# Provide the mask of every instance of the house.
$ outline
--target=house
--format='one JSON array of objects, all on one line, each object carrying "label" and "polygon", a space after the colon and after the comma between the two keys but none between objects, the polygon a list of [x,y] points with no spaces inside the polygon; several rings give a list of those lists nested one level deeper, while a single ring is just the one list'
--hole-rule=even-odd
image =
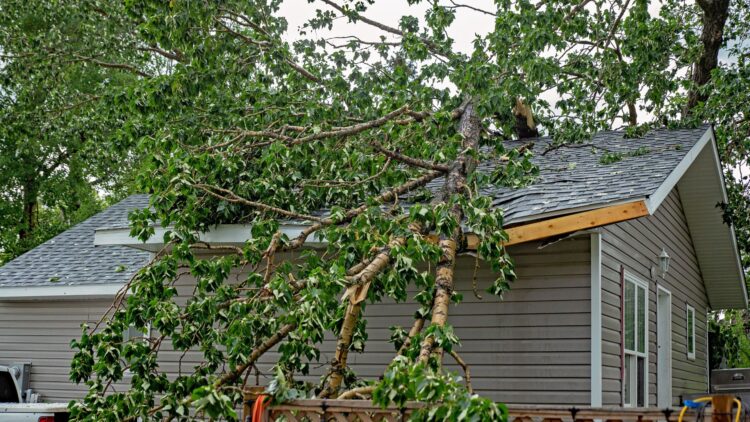
[{"label": "house", "polygon": [[[517,189],[491,187],[484,191],[506,210],[510,254],[515,259],[518,278],[502,301],[481,291],[494,277],[482,263],[476,273],[479,295],[472,288],[476,260],[471,255],[460,256],[457,265],[457,287],[465,302],[451,308],[449,319],[462,342],[458,351],[471,368],[473,389],[487,397],[508,403],[625,406],[665,406],[678,403],[682,394],[704,392],[708,389],[707,311],[747,307],[747,294],[733,229],[724,222],[718,204],[727,200],[712,127],[704,126],[695,129],[655,130],[638,139],[626,139],[621,131],[601,132],[585,143],[555,148],[547,138],[536,139],[533,148],[540,175],[531,185]],[[32,361],[31,386],[49,402],[78,398],[83,390],[68,382],[69,340],[79,335],[81,322],[95,323],[111,304],[114,294],[162,245],[162,228],[145,244],[130,237],[127,211],[148,206],[146,195],[132,196],[0,268],[0,361]],[[369,337],[367,353],[350,355],[350,364],[359,375],[377,378],[395,353],[388,341],[390,325],[411,326],[414,305],[406,303],[384,303],[366,307]],[[242,244],[249,236],[248,226],[223,224],[200,237],[213,244]],[[201,361],[196,353],[181,362],[163,361],[162,369],[174,373]],[[270,368],[274,358],[272,353],[258,366],[263,373]],[[179,294],[189,297],[191,280],[184,279]],[[303,227],[290,223],[282,228],[291,236]],[[328,342],[322,359],[330,358],[335,345]],[[495,163],[483,162],[478,170],[491,171]]]}]

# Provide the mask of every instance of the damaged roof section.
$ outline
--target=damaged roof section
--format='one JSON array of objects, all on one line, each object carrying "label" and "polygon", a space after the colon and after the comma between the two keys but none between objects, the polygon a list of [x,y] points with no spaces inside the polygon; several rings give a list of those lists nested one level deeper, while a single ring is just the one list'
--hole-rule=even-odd
[{"label": "damaged roof section", "polygon": [[[500,186],[487,186],[480,192],[494,199],[493,204],[504,209],[507,224],[513,224],[542,218],[546,216],[561,215],[639,199],[645,199],[654,194],[672,172],[710,129],[709,124],[691,129],[655,129],[639,138],[626,138],[624,131],[608,131],[597,133],[588,141],[556,147],[551,138],[545,137],[528,140],[504,142],[506,148],[519,148],[533,141],[533,163],[539,167],[539,177],[530,185],[517,189]],[[489,175],[501,163],[490,160],[480,163],[478,170]]]}]

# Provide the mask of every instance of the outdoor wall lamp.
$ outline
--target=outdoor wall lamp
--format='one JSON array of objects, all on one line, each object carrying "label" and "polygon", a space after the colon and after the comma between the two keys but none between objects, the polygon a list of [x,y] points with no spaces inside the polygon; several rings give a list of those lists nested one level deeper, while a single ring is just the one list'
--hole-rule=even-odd
[{"label": "outdoor wall lamp", "polygon": [[667,254],[666,250],[662,249],[662,250],[659,256],[659,266],[661,273],[661,277],[665,277],[669,269],[671,257]]}]

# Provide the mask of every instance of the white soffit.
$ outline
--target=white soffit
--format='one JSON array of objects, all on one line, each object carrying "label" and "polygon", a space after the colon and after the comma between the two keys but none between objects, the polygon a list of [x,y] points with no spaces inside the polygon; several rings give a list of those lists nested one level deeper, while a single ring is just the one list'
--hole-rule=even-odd
[{"label": "white soffit", "polygon": [[111,299],[123,288],[123,284],[119,283],[113,283],[109,284],[64,285],[35,286],[21,287],[6,287],[0,288],[0,301],[29,301],[55,299],[58,300],[66,300],[108,298]]},{"label": "white soffit", "polygon": [[649,214],[653,215],[660,205],[668,196],[696,160],[705,147],[713,143],[713,132],[710,127],[702,136],[700,140],[687,152],[679,164],[672,171],[660,186],[647,198],[646,203]]},{"label": "white soffit", "polygon": [[[130,236],[130,228],[101,229],[95,230],[94,245],[99,246],[111,245],[126,246],[147,251],[156,252],[165,246],[164,235],[169,229],[162,227],[154,227],[155,233],[145,243]],[[202,241],[214,245],[241,245],[251,239],[251,225],[245,224],[221,224],[204,233],[198,233],[198,238]],[[280,231],[290,239],[299,236],[308,226],[297,224],[289,224],[280,226]],[[324,243],[311,236],[305,244],[312,246]]]},{"label": "white soffit", "polygon": [[[711,309],[746,308],[748,303],[743,269],[741,264],[733,226],[724,223],[721,208],[717,205],[728,202],[723,176],[712,129],[698,143],[706,145],[697,154],[693,161],[678,180],[676,186],[678,190],[707,292]],[[675,186],[669,186],[668,193]]]}]

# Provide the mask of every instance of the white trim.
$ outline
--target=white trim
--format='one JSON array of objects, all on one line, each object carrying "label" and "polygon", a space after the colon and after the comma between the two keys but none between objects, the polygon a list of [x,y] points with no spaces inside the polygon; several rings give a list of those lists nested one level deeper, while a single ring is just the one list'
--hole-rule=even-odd
[{"label": "white trim", "polygon": [[690,167],[703,149],[713,138],[712,130],[709,127],[700,139],[685,155],[679,164],[672,171],[660,186],[650,195],[646,201],[646,205],[649,213],[653,215],[658,208],[674,188]]},{"label": "white trim", "polygon": [[[672,333],[673,329],[672,314],[672,293],[661,285],[657,285],[656,303],[657,317],[657,381],[657,406],[661,408],[671,407],[673,394],[672,375],[673,371],[672,346]],[[660,314],[663,310],[659,301],[660,293],[666,295],[669,305],[665,315]],[[666,338],[662,338],[658,335],[662,332],[659,324],[665,316],[668,319],[664,322],[666,325]],[[661,381],[666,380],[668,387],[667,396],[663,397]],[[659,358],[662,356],[666,357],[668,361],[668,365],[663,365]],[[665,351],[660,350],[660,347],[666,347]]]},{"label": "white trim", "polygon": [[122,289],[124,283],[112,283],[108,284],[80,285],[39,286],[27,287],[4,287],[0,288],[0,301],[17,300],[25,300],[29,301],[47,299],[85,299],[112,298],[116,293]]},{"label": "white trim", "polygon": [[[644,352],[638,352],[638,312],[643,311],[637,308],[637,289],[635,298],[636,304],[636,313],[634,316],[635,331],[636,337],[634,340],[634,346],[635,350],[628,350],[623,344],[623,349],[625,353],[625,359],[628,359],[628,355],[640,357],[644,358],[644,407],[649,407],[649,364],[649,326],[650,322],[649,315],[650,288],[648,283],[627,270],[625,270],[623,280],[624,283],[630,282],[634,283],[637,287],[643,287],[645,296],[644,299],[645,310],[644,331],[645,329]],[[636,407],[638,402],[627,405],[623,407]],[[623,395],[624,393],[624,379],[623,381]],[[637,385],[636,387],[636,395],[637,393]]]},{"label": "white trim", "polygon": [[[131,236],[129,228],[101,229],[95,230],[94,242],[95,246],[117,245],[149,250],[153,249],[153,245],[164,245],[164,235],[172,228],[154,227],[154,234],[145,243]],[[200,241],[212,244],[243,244],[252,238],[251,233],[252,224],[220,224],[206,232],[196,234]],[[299,224],[286,224],[280,226],[280,231],[289,238],[295,238],[310,226]],[[307,245],[319,245],[325,243],[315,239],[308,239]]]},{"label": "white trim", "polygon": [[[141,332],[142,336],[138,338],[152,340],[152,325],[150,321],[147,325],[145,333]],[[131,340],[130,333],[130,328],[135,328],[135,325],[129,325],[123,332],[123,344]],[[123,376],[128,378],[132,377],[132,373],[129,367],[123,371]],[[124,358],[121,357],[122,362],[127,365],[127,363]]]},{"label": "white trim", "polygon": [[[695,313],[695,309],[692,305],[686,304],[686,346],[687,358],[690,360],[696,360],[696,338]],[[688,344],[690,337],[690,315],[692,311],[692,353],[690,352],[690,348]]]},{"label": "white trim", "polygon": [[601,263],[602,258],[601,237],[601,232],[591,232],[590,238],[591,252],[591,293],[590,301],[591,305],[590,309],[591,315],[591,357],[590,362],[591,368],[590,372],[591,380],[590,386],[591,398],[591,407],[602,407],[602,392],[603,388],[602,375],[602,294]]}]

